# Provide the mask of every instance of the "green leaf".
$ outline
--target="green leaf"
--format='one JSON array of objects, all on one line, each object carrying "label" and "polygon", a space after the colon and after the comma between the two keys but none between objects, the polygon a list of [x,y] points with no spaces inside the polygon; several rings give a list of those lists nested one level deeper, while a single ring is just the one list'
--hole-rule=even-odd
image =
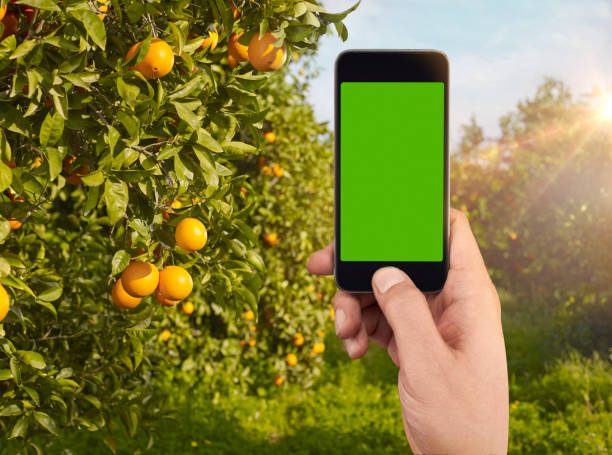
[{"label": "green leaf", "polygon": [[135,369],[139,366],[142,361],[143,357],[143,347],[142,343],[138,337],[132,335],[131,340],[132,347],[134,358],[134,369]]},{"label": "green leaf", "polygon": [[[13,375],[10,369],[1,369],[0,372],[0,381],[3,381],[8,380],[13,378]],[[1,413],[4,411],[0,411],[0,416],[4,415],[6,415]]]},{"label": "green leaf", "polygon": [[104,182],[104,175],[101,170],[100,171],[99,169],[92,172],[85,176],[81,177],[84,184],[91,187],[92,186],[98,186],[103,184]]},{"label": "green leaf", "polygon": [[0,110],[0,126],[6,129],[28,137],[30,136],[31,122],[24,119],[22,113],[17,110],[11,103],[2,103],[2,107]]},{"label": "green leaf", "polygon": [[17,59],[25,56],[31,52],[38,43],[37,40],[32,39],[26,40],[21,43],[11,55],[9,59]]},{"label": "green leaf", "polygon": [[9,275],[11,271],[11,267],[8,261],[2,257],[0,257],[0,277]]},{"label": "green leaf", "polygon": [[105,183],[104,199],[107,209],[109,215],[110,223],[114,224],[125,216],[127,206],[129,198],[128,188],[125,182],[118,182],[114,183],[107,179]]},{"label": "green leaf", "polygon": [[12,375],[18,385],[21,383],[21,370],[18,363],[16,359],[12,358],[11,358],[9,362],[9,364]]},{"label": "green leaf", "polygon": [[200,125],[200,118],[192,111],[187,103],[181,103],[174,101],[170,103],[175,107],[176,113],[178,117],[187,122],[192,129],[197,130]]},{"label": "green leaf", "polygon": [[200,127],[197,131],[197,144],[202,146],[213,152],[218,153],[223,153],[223,149],[219,143],[214,139],[208,131]]},{"label": "green leaf", "polygon": [[21,5],[26,5],[31,6],[38,9],[50,11],[54,11],[58,12],[61,11],[54,0],[22,0],[14,3]]},{"label": "green leaf", "polygon": [[17,353],[20,359],[25,363],[36,369],[42,369],[46,367],[46,363],[42,355],[34,351],[17,350]]},{"label": "green leaf", "polygon": [[236,79],[242,87],[248,90],[256,90],[262,87],[269,79],[269,75],[265,74],[261,75],[255,74],[251,70],[251,72],[243,74],[236,74],[235,77]]},{"label": "green leaf", "polygon": [[342,20],[349,14],[357,8],[361,2],[361,0],[359,0],[357,3],[348,9],[340,13],[331,13],[323,12],[319,14],[319,17],[326,21],[331,22],[337,22]]},{"label": "green leaf", "polygon": [[12,173],[12,169],[7,166],[4,162],[0,161],[0,191],[4,191],[11,185],[12,181],[13,174]]},{"label": "green leaf", "polygon": [[61,286],[57,285],[52,287],[51,287],[42,293],[38,294],[38,299],[44,301],[48,302],[52,302],[58,300],[61,296],[63,292],[63,288]]},{"label": "green leaf", "polygon": [[11,436],[8,438],[11,439],[19,437],[25,437],[27,433],[28,425],[28,420],[26,416],[22,416],[16,423],[11,433]]},{"label": "green leaf", "polygon": [[10,224],[8,221],[4,220],[0,220],[0,241],[3,241],[8,235],[11,231]]},{"label": "green leaf", "polygon": [[44,149],[47,159],[49,167],[49,176],[52,181],[56,179],[62,169],[62,162],[61,157],[57,148],[52,148],[48,147]]},{"label": "green leaf", "polygon": [[100,20],[96,14],[89,10],[83,9],[75,9],[68,12],[74,18],[83,24],[87,33],[95,44],[103,50],[105,50],[106,42],[106,31],[104,26],[104,22]]},{"label": "green leaf", "polygon": [[46,116],[41,126],[39,139],[40,143],[43,147],[51,146],[55,146],[61,138],[64,130],[64,119],[56,111],[53,116],[49,111]]},{"label": "green leaf", "polygon": [[129,253],[124,250],[118,250],[114,255],[111,262],[111,275],[115,275],[122,272],[126,268],[130,261],[131,257]]},{"label": "green leaf", "polygon": [[8,286],[18,289],[23,290],[30,294],[31,296],[35,297],[35,295],[31,289],[20,279],[16,277],[11,275],[12,276],[1,277],[0,282]]},{"label": "green leaf", "polygon": [[100,186],[95,187],[90,187],[87,193],[87,197],[86,202],[83,208],[84,212],[87,213],[94,209],[97,204],[100,192]]},{"label": "green leaf", "polygon": [[225,150],[231,153],[239,153],[244,154],[253,153],[258,149],[252,145],[243,142],[231,141],[222,143]]},{"label": "green leaf", "polygon": [[126,83],[121,77],[118,77],[116,83],[118,92],[122,99],[124,99],[128,104],[132,104],[138,97],[140,93],[139,87],[135,85]]},{"label": "green leaf", "polygon": [[[22,411],[18,405],[12,404],[1,409],[0,412],[0,417],[7,417],[19,415],[23,412]],[[11,376],[7,377],[2,380],[10,379],[12,378],[12,374]],[[10,370],[0,370],[0,372],[3,371],[8,371],[10,375]]]},{"label": "green leaf", "polygon": [[48,431],[53,434],[57,434],[57,430],[55,420],[47,414],[36,410],[33,414],[36,421],[44,428]]}]

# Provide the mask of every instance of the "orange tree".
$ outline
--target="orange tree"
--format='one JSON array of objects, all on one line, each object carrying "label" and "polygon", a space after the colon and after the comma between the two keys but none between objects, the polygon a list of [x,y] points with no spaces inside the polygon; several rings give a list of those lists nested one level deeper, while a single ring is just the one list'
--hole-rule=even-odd
[{"label": "orange tree", "polygon": [[[308,231],[314,224],[291,200],[313,190],[312,200],[317,200],[318,178],[330,170],[327,131],[315,123],[303,97],[293,96],[299,87],[282,79],[289,56],[315,52],[319,37],[333,27],[344,40],[347,32],[341,21],[348,13],[330,14],[315,2],[280,0],[235,4],[224,0],[155,2],[26,0],[13,3],[3,1],[2,38],[0,45],[0,242],[0,437],[18,439],[23,452],[39,452],[36,435],[56,434],[60,427],[113,430],[120,419],[131,434],[166,415],[154,379],[179,360],[182,372],[197,371],[209,375],[229,361],[238,376],[249,376],[249,363],[260,364],[239,346],[242,340],[262,357],[269,353],[270,370],[283,377],[287,351],[278,344],[323,324],[323,312],[301,313],[323,287],[301,273],[299,286],[290,285],[290,270],[321,237]],[[260,304],[269,315],[269,342],[250,346],[242,331],[245,320],[256,321],[261,290],[267,295]],[[322,334],[304,333],[305,342],[298,347],[320,354]],[[293,302],[277,296],[289,285],[302,310],[281,308]],[[275,162],[265,177],[258,166],[261,150]],[[278,249],[262,253],[262,241],[277,233]],[[276,129],[278,140],[260,139],[264,128]],[[266,261],[278,271],[287,260],[286,271],[267,274]],[[301,316],[287,325],[291,311]],[[273,187],[272,177],[282,182]],[[194,347],[208,346],[202,353]]]},{"label": "orange tree", "polygon": [[603,116],[604,94],[596,91],[581,99],[573,99],[567,88],[559,81],[548,79],[538,88],[534,97],[519,103],[516,110],[501,119],[502,135],[486,141],[479,126],[474,122],[464,128],[464,136],[458,152],[452,159],[452,204],[467,213],[496,283],[512,291],[517,297],[532,301],[548,301],[555,310],[586,311],[593,344],[607,349],[612,341],[609,328],[612,317],[610,278],[612,271],[610,225],[612,221],[611,199],[612,151],[612,120]]}]

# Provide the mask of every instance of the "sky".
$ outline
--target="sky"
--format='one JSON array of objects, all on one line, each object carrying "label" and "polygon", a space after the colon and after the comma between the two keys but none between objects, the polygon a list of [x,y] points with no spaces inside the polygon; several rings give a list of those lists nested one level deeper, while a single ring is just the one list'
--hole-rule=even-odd
[{"label": "sky", "polygon": [[[453,147],[460,141],[460,125],[468,123],[472,114],[484,129],[485,137],[495,137],[499,132],[499,118],[515,108],[517,102],[533,95],[538,85],[548,76],[561,80],[568,85],[574,95],[590,92],[593,87],[612,90],[612,0],[567,1],[563,0],[514,0],[510,2],[475,0],[442,1],[438,0],[362,0],[361,5],[344,20],[350,35],[345,43],[336,35],[323,37],[314,65],[322,72],[312,82],[310,97],[319,121],[330,121],[333,117],[333,64],[338,53],[346,49],[437,49],[446,52],[450,62],[450,142]],[[322,0],[325,7],[332,12],[342,11],[353,5],[356,0]]]}]

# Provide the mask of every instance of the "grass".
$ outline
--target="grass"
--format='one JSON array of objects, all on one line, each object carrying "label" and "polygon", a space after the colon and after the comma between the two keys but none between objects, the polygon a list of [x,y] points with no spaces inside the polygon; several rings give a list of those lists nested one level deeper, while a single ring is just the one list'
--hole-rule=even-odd
[{"label": "grass", "polygon": [[[204,389],[175,395],[176,420],[162,425],[155,435],[155,444],[147,449],[148,439],[142,433],[133,439],[120,431],[115,434],[117,454],[288,454],[410,454],[403,430],[397,392],[397,370],[383,350],[374,346],[362,361],[350,361],[335,336],[326,339],[326,365],[315,386],[307,390],[288,385],[264,397],[246,396],[233,392],[211,403],[209,391]],[[587,454],[612,452],[612,365],[607,355],[578,353],[572,345],[577,323],[547,306],[517,302],[502,294],[504,327],[509,365],[511,410],[509,454]],[[83,432],[70,432],[62,435],[44,454],[111,454],[102,440],[105,435]]]}]

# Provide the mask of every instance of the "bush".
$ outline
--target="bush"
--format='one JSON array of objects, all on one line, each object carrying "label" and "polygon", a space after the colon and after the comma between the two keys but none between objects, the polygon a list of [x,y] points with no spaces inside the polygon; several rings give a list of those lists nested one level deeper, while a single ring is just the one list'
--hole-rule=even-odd
[{"label": "bush", "polygon": [[[294,96],[298,86],[285,83],[286,66],[274,73],[255,72],[250,64],[232,62],[226,44],[231,32],[245,31],[239,41],[246,45],[257,32],[273,31],[291,57],[315,52],[318,39],[333,26],[344,40],[347,32],[340,21],[349,13],[330,14],[314,2],[244,2],[237,7],[224,0],[210,2],[117,0],[109,2],[26,0],[9,6],[9,16],[18,19],[18,28],[0,41],[0,90],[4,94],[0,111],[0,242],[0,281],[8,290],[12,308],[0,328],[0,439],[19,438],[22,453],[40,452],[35,435],[56,434],[61,426],[115,431],[120,419],[132,436],[140,427],[149,430],[166,416],[166,400],[154,385],[160,376],[174,375],[172,368],[179,366],[184,375],[221,373],[232,381],[269,384],[274,371],[283,374],[284,343],[298,330],[303,330],[306,350],[320,336],[309,332],[324,322],[322,310],[270,331],[270,342],[258,342],[252,358],[269,358],[270,371],[261,372],[263,380],[251,375],[249,356],[238,345],[245,337],[244,311],[265,305],[272,318],[283,318],[287,301],[276,298],[280,284],[266,279],[266,261],[285,275],[277,254],[261,251],[263,229],[276,228],[283,242],[281,252],[292,252],[297,260],[323,241],[323,230],[308,231],[313,222],[300,228],[299,241],[289,240],[296,231],[287,229],[306,219],[299,207],[283,208],[282,219],[270,210],[283,193],[312,188],[329,163],[327,131],[312,120],[303,97]],[[196,310],[189,316],[187,301],[173,308],[162,307],[149,296],[133,310],[114,307],[109,291],[120,274],[132,261],[148,261],[160,268],[171,263],[187,269],[195,284],[189,298]],[[185,217],[199,218],[208,229],[208,242],[201,251],[189,253],[175,246],[174,228]],[[287,170],[273,190],[259,175],[258,161],[262,150]],[[262,129],[275,128],[288,151],[260,144]],[[300,375],[286,375],[308,379],[318,359],[299,362]],[[291,297],[312,298],[303,291],[310,280],[300,275]],[[213,27],[218,34],[218,45],[201,46]],[[289,148],[286,133],[312,143]],[[283,105],[296,125],[281,125]],[[125,56],[135,43],[140,43],[129,59]],[[260,305],[262,287],[268,295]],[[316,163],[307,174],[302,169]]]}]

